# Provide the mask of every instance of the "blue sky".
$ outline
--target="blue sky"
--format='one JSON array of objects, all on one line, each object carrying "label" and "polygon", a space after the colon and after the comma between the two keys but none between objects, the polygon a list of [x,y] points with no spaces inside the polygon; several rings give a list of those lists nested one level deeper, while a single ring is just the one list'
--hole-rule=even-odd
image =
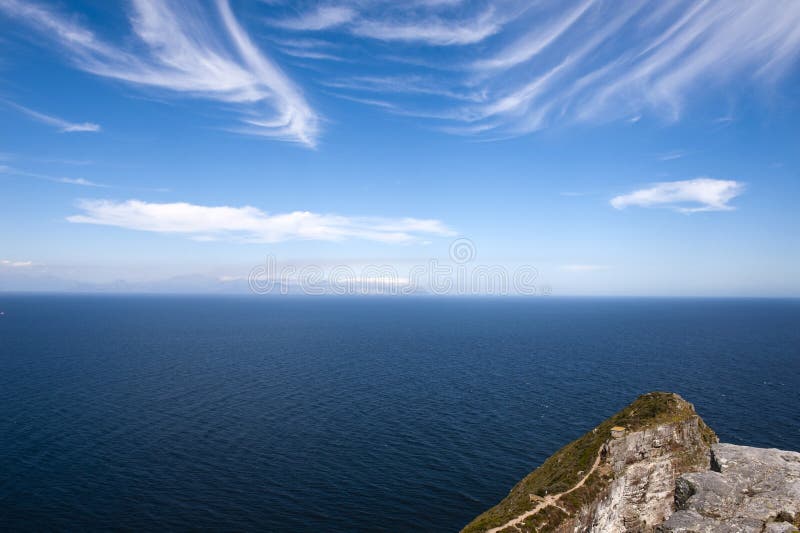
[{"label": "blue sky", "polygon": [[800,4],[794,0],[614,2],[600,0],[472,2],[464,0],[285,2],[270,0],[255,2],[89,2],[0,0],[0,290],[244,290],[248,273],[269,255],[285,266],[390,265],[400,273],[436,258],[447,262],[453,239],[470,239],[476,265],[535,266],[540,284],[556,295],[800,296],[800,221],[795,204],[800,196]]}]

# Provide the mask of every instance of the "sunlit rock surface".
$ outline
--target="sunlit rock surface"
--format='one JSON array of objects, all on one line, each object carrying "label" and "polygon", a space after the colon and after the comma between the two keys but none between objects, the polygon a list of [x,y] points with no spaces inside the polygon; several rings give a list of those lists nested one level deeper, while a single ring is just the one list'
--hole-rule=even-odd
[{"label": "sunlit rock surface", "polygon": [[712,447],[711,470],[703,472],[685,474],[677,480],[675,503],[677,509],[659,530],[665,533],[719,531],[756,532],[768,531],[772,532],[797,531],[796,525],[800,524],[800,453],[725,444],[717,444]]},{"label": "sunlit rock surface", "polygon": [[518,533],[522,532],[675,533],[772,533],[797,532],[800,524],[800,453],[717,443],[716,436],[695,412],[694,407],[676,394],[658,392],[645,395],[577,440],[565,446],[514,487],[506,498],[465,527],[463,532]]}]

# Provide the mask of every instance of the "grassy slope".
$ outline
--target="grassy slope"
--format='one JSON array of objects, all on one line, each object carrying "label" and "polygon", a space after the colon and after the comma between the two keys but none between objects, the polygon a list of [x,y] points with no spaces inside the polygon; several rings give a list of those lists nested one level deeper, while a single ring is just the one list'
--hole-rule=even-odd
[{"label": "grassy slope", "polygon": [[[585,435],[562,448],[516,485],[504,500],[478,517],[463,529],[461,533],[477,533],[502,524],[531,509],[529,494],[561,493],[573,487],[581,477],[578,473],[588,471],[601,447],[609,438],[611,427],[619,425],[634,431],[663,424],[684,421],[696,415],[691,405],[673,393],[655,392],[640,396],[633,403],[599,425],[596,431],[589,431]],[[572,507],[591,501],[592,497],[607,486],[611,478],[609,472],[597,472],[588,479],[585,486],[571,494],[565,503]],[[715,433],[700,420],[700,426],[705,439],[709,444],[716,441]],[[532,529],[542,526],[538,513],[530,522]],[[556,516],[548,520],[551,524]]]}]

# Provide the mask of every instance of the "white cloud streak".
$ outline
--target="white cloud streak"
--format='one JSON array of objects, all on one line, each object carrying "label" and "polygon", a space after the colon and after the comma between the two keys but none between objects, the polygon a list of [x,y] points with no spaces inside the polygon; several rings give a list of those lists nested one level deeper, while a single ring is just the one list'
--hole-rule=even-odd
[{"label": "white cloud streak", "polygon": [[[322,0],[297,14],[297,3],[275,0],[271,19],[258,18],[270,25],[271,40],[280,44],[285,55],[303,58],[303,68],[314,68],[316,83],[349,97],[383,102],[387,112],[424,119],[442,131],[491,139],[512,137],[555,125],[623,120],[633,123],[652,117],[670,121],[679,120],[695,98],[719,90],[771,86],[785,77],[800,56],[800,3],[796,0],[665,0],[652,6],[638,0],[575,0],[527,2],[520,0],[413,0],[408,2],[349,0]],[[130,21],[136,41],[121,39],[113,45],[61,12],[18,0],[0,0],[0,9],[45,36],[85,71],[132,84],[213,100],[239,112],[240,131],[315,145],[322,121],[297,85],[258,47],[225,0],[216,0],[216,10],[205,4],[142,0],[131,0]],[[416,82],[410,67],[427,69]],[[363,99],[364,91],[375,93],[375,98]]]},{"label": "white cloud streak", "polygon": [[735,74],[744,74],[748,80],[767,80],[779,75],[800,52],[800,4],[791,0],[759,1],[726,0],[722,1],[707,1],[690,4],[684,15],[665,29],[652,40],[643,42],[637,54],[623,62],[619,68],[597,85],[593,95],[580,110],[581,116],[588,118],[601,118],[614,108],[631,109],[667,107],[672,119],[678,119],[687,96],[702,82],[718,84],[733,78]]},{"label": "white cloud streak", "polygon": [[131,43],[116,45],[106,42],[89,29],[78,24],[73,17],[37,5],[14,0],[0,0],[0,10],[52,41],[81,69],[94,74],[140,86],[166,90],[174,93],[217,101],[236,108],[244,124],[242,132],[314,145],[319,133],[319,117],[306,101],[302,93],[280,68],[261,52],[234,16],[226,0],[217,0],[215,10],[202,14],[196,5],[154,0],[133,0],[130,19],[133,32],[144,49]]},{"label": "white cloud streak", "polygon": [[351,21],[356,17],[357,12],[349,6],[320,6],[313,10],[303,14],[295,18],[291,18],[269,21],[274,25],[283,28],[302,31],[319,30],[327,29],[342,25]]},{"label": "white cloud streak", "polygon": [[33,262],[29,261],[15,261],[3,259],[4,260],[0,260],[0,266],[12,268],[24,268],[33,266]]},{"label": "white cloud streak", "polygon": [[345,1],[337,5],[329,4],[318,6],[297,16],[278,19],[270,19],[266,22],[275,27],[303,32],[314,31],[328,31],[339,28],[354,35],[380,41],[414,43],[436,46],[460,46],[478,43],[499,32],[509,17],[499,15],[492,6],[475,15],[442,17],[437,11],[460,6],[461,1],[442,0],[395,3],[391,2],[375,2],[371,4]]},{"label": "white cloud streak", "polygon": [[22,113],[39,122],[55,127],[61,132],[65,133],[80,132],[98,132],[102,129],[99,124],[88,122],[77,123],[68,121],[58,117],[39,112],[21,105],[1,98],[0,102]]},{"label": "white cloud streak", "polygon": [[59,176],[54,176],[30,172],[25,171],[4,165],[0,165],[0,173],[26,177],[51,182],[88,187],[105,188],[109,186],[98,183],[82,178],[75,178]]},{"label": "white cloud streak", "polygon": [[185,235],[195,240],[229,240],[248,243],[274,243],[293,240],[339,241],[353,238],[388,243],[407,243],[417,241],[426,236],[449,236],[455,233],[439,220],[408,218],[389,219],[364,217],[351,217],[302,211],[279,214],[268,214],[254,207],[205,206],[186,203],[152,203],[136,200],[118,202],[109,200],[84,200],[77,204],[82,213],[67,217],[68,221],[74,223],[112,226],[149,232]]},{"label": "white cloud streak", "polygon": [[353,26],[352,33],[359,36],[385,41],[396,41],[443,46],[464,45],[478,43],[497,33],[502,27],[501,23],[496,20],[492,11],[488,11],[469,21],[457,21],[453,22],[436,18],[423,21],[411,21],[404,23],[382,20],[364,20]]},{"label": "white cloud streak", "polygon": [[[425,85],[426,93],[436,102],[409,102],[407,85],[364,86],[356,82],[342,80],[341,72],[331,73],[332,79],[320,79],[321,83],[350,94],[367,89],[379,93],[389,112],[430,119],[439,130],[488,138],[516,136],[554,125],[622,120],[634,123],[647,116],[670,121],[679,120],[695,97],[732,86],[770,86],[784,77],[800,57],[800,3],[795,0],[665,0],[654,6],[635,0],[565,0],[561,2],[517,2],[500,0],[438,5],[342,0],[324,5],[347,7],[352,19],[325,29],[366,38],[359,44],[369,48],[371,39],[396,43],[388,64],[398,67],[394,73],[381,64],[381,76],[388,80],[408,73],[408,64],[430,69],[434,81]],[[371,64],[366,64],[362,78],[370,74]],[[480,94],[479,101],[459,96]]]},{"label": "white cloud streak", "polygon": [[682,151],[675,151],[671,152],[665,153],[658,156],[658,160],[663,161],[670,161],[680,159],[686,156],[686,152]]},{"label": "white cloud streak", "polygon": [[355,76],[321,83],[327,87],[352,90],[360,92],[383,93],[442,96],[455,100],[474,101],[478,102],[485,100],[485,95],[476,91],[468,91],[458,92],[442,89],[436,80],[418,75],[407,75],[403,76]]},{"label": "white cloud streak", "polygon": [[708,211],[727,211],[736,209],[728,203],[744,191],[744,185],[740,182],[729,180],[721,180],[703,177],[690,180],[657,183],[650,187],[634,191],[630,193],[614,197],[610,202],[615,209],[623,209],[631,206],[646,207],[666,207],[684,213],[688,213]]},{"label": "white cloud streak", "polygon": [[83,178],[75,178],[62,177],[58,178],[52,178],[52,181],[67,184],[89,187],[96,187],[103,188],[107,187],[107,186],[90,181]]},{"label": "white cloud streak", "polygon": [[595,0],[585,0],[552,24],[536,35],[527,34],[513,43],[491,58],[477,61],[473,66],[478,70],[485,70],[506,69],[527,61],[536,56],[553,43],[561,36],[594,4]]}]

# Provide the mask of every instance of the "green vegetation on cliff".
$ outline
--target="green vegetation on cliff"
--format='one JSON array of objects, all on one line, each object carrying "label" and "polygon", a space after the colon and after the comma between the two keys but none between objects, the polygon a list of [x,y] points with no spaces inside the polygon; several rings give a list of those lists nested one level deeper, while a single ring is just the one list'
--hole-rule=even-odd
[{"label": "green vegetation on cliff", "polygon": [[[612,426],[620,426],[631,432],[667,424],[681,423],[692,418],[697,418],[703,440],[709,445],[717,441],[716,436],[697,416],[692,405],[674,393],[654,392],[639,397],[631,404],[578,439],[564,446],[516,485],[500,503],[479,516],[463,529],[461,533],[477,533],[502,525],[532,509],[531,494],[541,497],[568,491],[577,485],[585,473],[589,472],[604,443],[609,440]],[[565,495],[558,503],[567,512],[573,512],[591,501],[608,486],[614,474],[606,467],[594,471],[579,488]],[[551,506],[525,520],[523,529],[534,531],[553,529],[554,525],[566,516],[562,511]]]}]

